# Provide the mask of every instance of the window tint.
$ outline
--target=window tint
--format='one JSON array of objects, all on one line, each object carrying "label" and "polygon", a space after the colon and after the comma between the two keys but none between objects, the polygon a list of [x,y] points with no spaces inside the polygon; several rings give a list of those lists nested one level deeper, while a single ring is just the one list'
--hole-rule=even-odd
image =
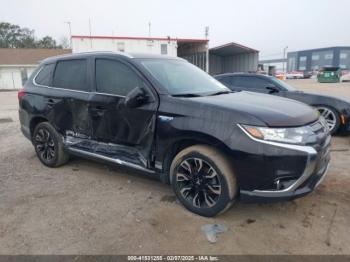
[{"label": "window tint", "polygon": [[49,86],[50,84],[51,79],[52,75],[55,65],[56,64],[47,64],[49,65],[44,65],[43,67],[37,76],[36,75],[35,82],[40,85]]},{"label": "window tint", "polygon": [[144,86],[143,82],[133,70],[127,66],[117,61],[110,60],[104,59],[96,59],[96,78],[97,92],[111,94],[126,96],[130,91],[136,87],[140,87]]},{"label": "window tint", "polygon": [[59,61],[57,64],[53,80],[53,86],[55,87],[75,90],[80,91],[88,91],[87,84],[87,63],[85,59],[80,59],[78,60],[71,60]]},{"label": "window tint", "polygon": [[221,82],[227,86],[231,86],[232,84],[232,77],[222,77],[224,78],[220,78],[220,82]]},{"label": "window tint", "polygon": [[238,77],[233,77],[233,86],[237,87],[250,88],[265,88],[270,85],[272,84],[268,81],[267,80],[256,77],[242,76],[236,76]]}]

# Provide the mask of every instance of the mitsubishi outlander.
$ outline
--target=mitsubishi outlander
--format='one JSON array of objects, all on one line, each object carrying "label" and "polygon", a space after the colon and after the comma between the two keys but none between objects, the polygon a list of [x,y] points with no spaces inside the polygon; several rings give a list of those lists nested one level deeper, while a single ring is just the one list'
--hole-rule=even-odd
[{"label": "mitsubishi outlander", "polygon": [[40,162],[49,167],[57,167],[66,163],[71,155],[75,155],[141,170],[146,174],[157,174],[164,183],[170,183],[180,202],[190,211],[203,216],[214,216],[228,209],[237,198],[246,201],[276,201],[293,199],[311,192],[325,176],[330,158],[330,136],[327,124],[317,111],[300,102],[284,98],[244,91],[232,91],[200,69],[183,59],[163,56],[104,52],[95,52],[54,57],[44,60],[19,92],[19,114],[22,132],[32,143]]}]

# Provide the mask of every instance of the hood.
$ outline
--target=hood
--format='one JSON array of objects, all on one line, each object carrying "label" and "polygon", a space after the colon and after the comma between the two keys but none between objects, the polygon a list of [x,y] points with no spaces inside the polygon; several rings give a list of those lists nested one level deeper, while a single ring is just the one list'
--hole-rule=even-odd
[{"label": "hood", "polygon": [[[268,126],[273,127],[283,127],[302,126],[314,122],[318,119],[318,115],[317,111],[307,105],[297,101],[269,95],[243,91],[234,93],[210,96],[191,98],[191,100],[199,103],[203,103],[211,106],[218,107],[224,110],[231,110],[231,111],[256,118],[263,122]],[[241,123],[244,124],[253,124],[251,123]]]}]

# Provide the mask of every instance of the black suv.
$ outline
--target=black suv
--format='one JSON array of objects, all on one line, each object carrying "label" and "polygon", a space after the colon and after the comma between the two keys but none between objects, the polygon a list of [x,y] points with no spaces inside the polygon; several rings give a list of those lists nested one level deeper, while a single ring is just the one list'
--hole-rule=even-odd
[{"label": "black suv", "polygon": [[163,182],[171,183],[173,190],[183,205],[191,211],[204,216],[213,216],[227,209],[239,195],[242,200],[284,200],[296,198],[310,192],[320,183],[328,168],[330,137],[326,124],[316,111],[302,103],[282,98],[247,92],[233,92],[201,70],[184,60],[165,56],[133,55],[103,52],[69,55],[45,59],[18,94],[20,107],[19,112],[22,132],[33,144],[39,159],[45,166],[56,167],[68,162],[69,155],[76,155],[134,168],[149,174],[156,173]]}]

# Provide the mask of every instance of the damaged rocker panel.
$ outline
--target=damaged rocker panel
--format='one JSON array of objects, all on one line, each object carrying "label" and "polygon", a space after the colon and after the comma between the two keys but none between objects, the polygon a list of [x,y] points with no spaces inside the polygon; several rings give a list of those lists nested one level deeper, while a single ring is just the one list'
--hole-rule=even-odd
[{"label": "damaged rocker panel", "polygon": [[72,153],[83,155],[103,160],[125,166],[133,168],[150,173],[154,173],[154,171],[147,168],[147,161],[138,151],[135,147],[131,147],[109,143],[97,142],[88,137],[71,131],[67,131],[64,143],[68,151]]}]

